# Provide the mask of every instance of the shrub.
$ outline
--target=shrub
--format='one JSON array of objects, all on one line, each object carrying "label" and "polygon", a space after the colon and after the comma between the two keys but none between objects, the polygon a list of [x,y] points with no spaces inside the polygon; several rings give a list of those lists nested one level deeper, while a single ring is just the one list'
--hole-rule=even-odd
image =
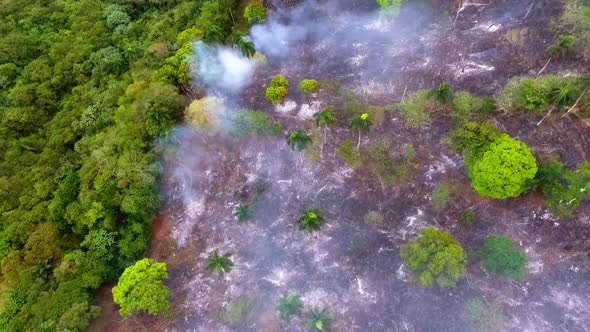
[{"label": "shrub", "polygon": [[176,44],[180,46],[190,42],[193,40],[201,39],[205,36],[204,35],[202,31],[198,29],[193,27],[194,28],[189,28],[181,32],[177,35]]},{"label": "shrub", "polygon": [[518,196],[527,190],[527,182],[533,179],[538,170],[536,160],[528,148],[524,143],[513,139],[506,134],[502,134],[494,143],[490,144],[489,149],[476,161],[472,165],[468,165],[469,169],[469,175],[472,180],[472,186],[477,192],[483,196],[499,199],[514,197]]},{"label": "shrub", "polygon": [[314,308],[307,312],[305,316],[306,322],[305,329],[308,331],[326,331],[330,329],[331,319],[326,309],[321,310]]},{"label": "shrub", "polygon": [[212,130],[214,131],[218,129],[220,124],[220,117],[225,109],[223,100],[217,97],[207,97],[192,101],[188,107],[187,112],[187,118],[191,121],[193,125],[206,130]]},{"label": "shrub", "polygon": [[[412,158],[408,158],[415,154],[414,148],[406,148],[403,153],[395,158],[390,153],[390,147],[391,143],[387,140],[381,139],[370,145],[365,151],[364,157],[369,168],[373,172],[386,184],[391,184],[400,181],[407,181],[411,178],[412,162]],[[410,154],[406,157],[406,153]]]},{"label": "shrub", "polygon": [[315,208],[311,208],[307,210],[301,215],[297,221],[300,227],[300,229],[312,233],[320,230],[321,226],[325,221],[321,215],[320,210]]},{"label": "shrub", "polygon": [[473,210],[467,209],[462,211],[459,218],[461,222],[463,222],[470,225],[474,222],[477,217],[477,215]]},{"label": "shrub", "polygon": [[266,11],[265,7],[260,4],[256,3],[251,3],[245,8],[244,13],[244,19],[249,23],[263,22],[266,21]]},{"label": "shrub", "polygon": [[234,211],[234,216],[235,220],[239,223],[243,223],[247,221],[251,218],[252,212],[252,208],[250,204],[239,204]]},{"label": "shrub", "polygon": [[489,272],[497,273],[506,277],[518,280],[522,279],[524,277],[527,260],[527,254],[524,252],[516,249],[513,240],[508,237],[502,236],[489,236],[485,241],[483,246],[479,249],[479,254],[482,258],[482,263],[485,269]]},{"label": "shrub", "polygon": [[576,170],[564,170],[563,165],[558,158],[540,166],[538,174],[529,184],[534,189],[539,189],[548,197],[547,207],[555,217],[571,217],[576,208],[580,205],[583,200],[590,199],[590,162],[584,162],[579,165]]},{"label": "shrub", "polygon": [[453,92],[450,86],[446,83],[441,83],[437,89],[434,89],[429,92],[430,97],[432,98],[441,104],[445,104],[444,105],[448,104],[452,101],[453,97]]},{"label": "shrub", "polygon": [[225,254],[220,257],[218,250],[215,250],[209,257],[207,261],[207,265],[206,267],[207,271],[212,272],[217,272],[222,275],[230,272],[233,266],[233,262],[230,258],[232,254]]},{"label": "shrub", "polygon": [[364,222],[369,225],[373,225],[382,224],[384,219],[383,215],[379,212],[377,211],[371,211],[367,213],[366,213],[364,217],[363,218]]},{"label": "shrub", "polygon": [[320,85],[318,81],[316,80],[309,79],[305,79],[300,82],[299,87],[301,91],[307,94],[314,93],[318,92],[320,89]]},{"label": "shrub", "polygon": [[282,130],[281,124],[278,122],[271,122],[267,114],[263,112],[251,110],[242,110],[234,113],[232,116],[232,125],[230,131],[232,135],[239,137],[258,135],[267,135],[278,136]]},{"label": "shrub", "polygon": [[543,76],[535,79],[524,77],[516,78],[512,79],[500,93],[498,97],[498,103],[501,109],[505,111],[527,110],[529,111],[540,112],[544,111],[551,102],[550,98],[550,94],[553,89],[561,85],[561,80],[555,76]]},{"label": "shrub", "polygon": [[500,305],[496,303],[489,305],[485,304],[480,298],[472,298],[465,306],[465,312],[469,319],[476,328],[483,330],[495,330],[500,329],[506,318],[502,311],[502,309]]},{"label": "shrub", "polygon": [[271,81],[270,85],[266,90],[266,98],[274,104],[274,105],[282,103],[288,92],[289,84],[285,77],[281,75],[276,75],[278,76],[273,77]]},{"label": "shrub", "polygon": [[567,0],[560,17],[552,24],[557,33],[566,32],[571,33],[575,39],[575,43],[573,46],[584,55],[587,59],[590,58],[590,3],[585,0]]},{"label": "shrub", "polygon": [[431,226],[428,228],[420,231],[420,236],[417,240],[411,241],[401,247],[400,252],[400,256],[408,266],[412,272],[413,278],[418,285],[424,287],[429,287],[435,284],[443,288],[454,287],[459,279],[465,275],[465,269],[464,265],[465,261],[463,250],[460,245],[449,233],[442,231],[438,231]]},{"label": "shrub", "polygon": [[452,147],[456,150],[460,151],[465,157],[465,163],[468,165],[472,165],[474,161],[479,160],[485,151],[489,148],[490,144],[497,140],[500,136],[494,124],[487,122],[482,123],[470,122],[466,122],[450,134],[449,141]]},{"label": "shrub", "polygon": [[336,156],[345,160],[348,166],[354,168],[360,167],[362,163],[360,151],[355,148],[354,143],[350,140],[349,140],[342,143],[338,149]]},{"label": "shrub", "polygon": [[435,187],[432,196],[432,201],[435,208],[440,210],[445,208],[455,200],[456,194],[453,187],[452,183],[448,181],[442,181]]},{"label": "shrub", "polygon": [[293,150],[296,151],[301,151],[307,148],[312,142],[311,138],[302,130],[300,129],[298,130],[290,133],[286,138],[287,145]]},{"label": "shrub", "polygon": [[278,313],[279,318],[283,320],[288,320],[291,315],[297,315],[301,312],[302,304],[299,296],[291,294],[285,294],[280,298],[276,308]]},{"label": "shrub", "polygon": [[406,127],[412,128],[416,128],[430,121],[430,110],[432,107],[431,103],[429,99],[429,90],[420,90],[411,96],[402,100],[399,105],[404,115]]},{"label": "shrub", "polygon": [[403,0],[376,0],[378,4],[379,4],[381,8],[380,15],[382,17],[387,17],[396,16],[400,13],[401,4]]}]

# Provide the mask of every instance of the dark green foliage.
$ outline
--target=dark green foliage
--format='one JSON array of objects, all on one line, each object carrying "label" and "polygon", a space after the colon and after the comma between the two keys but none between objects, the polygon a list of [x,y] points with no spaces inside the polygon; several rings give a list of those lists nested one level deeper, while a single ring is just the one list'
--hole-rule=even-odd
[{"label": "dark green foliage", "polygon": [[283,102],[288,92],[289,84],[285,77],[281,75],[277,75],[272,78],[270,85],[266,90],[266,98],[273,103],[273,105],[279,104]]},{"label": "dark green foliage", "polygon": [[307,231],[310,233],[320,230],[321,226],[325,221],[321,215],[319,209],[314,208],[310,208],[303,213],[298,219],[297,221],[301,230]]},{"label": "dark green foliage", "polygon": [[576,100],[580,94],[580,92],[575,86],[566,83],[559,87],[556,87],[552,89],[549,95],[550,100],[555,106],[560,107],[567,107],[573,105]]},{"label": "dark green foliage", "polygon": [[431,225],[429,228],[420,231],[420,236],[417,240],[411,241],[401,247],[400,252],[401,257],[411,270],[413,274],[413,278],[418,285],[424,287],[429,287],[436,284],[443,288],[454,287],[459,279],[465,275],[465,259],[463,251],[460,245],[448,232],[438,231]]},{"label": "dark green foliage", "polygon": [[467,209],[462,211],[459,217],[460,221],[469,225],[473,223],[477,217],[477,215],[474,211],[470,209]]},{"label": "dark green foliage", "polygon": [[220,256],[218,250],[215,250],[209,257],[207,261],[207,265],[206,267],[207,271],[212,272],[217,272],[222,275],[225,273],[229,273],[233,267],[233,263],[230,258],[231,254],[227,254]]},{"label": "dark green foliage", "polygon": [[363,113],[363,114],[353,117],[351,121],[351,126],[353,129],[358,131],[358,132],[366,134],[369,130],[372,125],[372,122],[370,118],[368,113]]},{"label": "dark green foliage", "polygon": [[250,41],[244,40],[246,39],[241,38],[238,43],[238,48],[243,56],[249,58],[253,57],[256,52],[254,43]]},{"label": "dark green foliage", "polygon": [[290,133],[286,138],[287,145],[293,150],[296,151],[301,151],[307,148],[312,142],[311,138],[302,130],[300,129],[298,130]]},{"label": "dark green foliage", "polygon": [[250,218],[253,212],[252,210],[252,206],[249,204],[239,204],[234,211],[234,217],[238,223],[242,223],[247,222]]},{"label": "dark green foliage", "polygon": [[472,180],[472,186],[477,192],[483,196],[501,199],[517,197],[528,189],[527,183],[534,178],[538,168],[535,158],[525,144],[512,138],[506,134],[502,134],[499,138],[490,145],[480,158],[468,165],[469,171],[469,175]]},{"label": "dark green foliage", "polygon": [[446,83],[441,83],[437,89],[431,90],[430,95],[431,98],[442,104],[449,104],[452,100],[454,95],[452,90],[450,86]]},{"label": "dark green foliage", "polygon": [[574,37],[570,35],[565,35],[567,36],[561,36],[555,45],[550,46],[547,51],[548,54],[552,57],[558,58],[561,57],[565,56],[572,46],[572,45],[574,41]]},{"label": "dark green foliage", "polygon": [[313,308],[305,314],[305,321],[306,319],[305,329],[308,331],[329,331],[331,322],[332,320],[326,309]]},{"label": "dark green foliage", "polygon": [[266,20],[266,11],[265,7],[257,3],[252,3],[247,6],[246,7],[244,11],[244,18],[248,23],[252,23],[263,22]]},{"label": "dark green foliage", "polygon": [[302,303],[298,295],[290,294],[284,294],[279,300],[276,309],[278,313],[279,318],[283,320],[287,320],[293,315],[297,315],[301,313],[302,307]]},{"label": "dark green foliage", "polygon": [[482,260],[482,264],[487,271],[500,274],[506,277],[518,280],[522,279],[525,275],[527,259],[527,254],[523,251],[516,250],[513,240],[508,237],[502,236],[489,236],[485,241],[483,246],[478,250]]},{"label": "dark green foliage", "polygon": [[484,331],[497,330],[501,328],[506,318],[500,305],[496,303],[489,305],[485,303],[479,298],[472,298],[465,306],[465,313],[474,326],[479,329]]},{"label": "dark green foliage", "polygon": [[322,111],[314,114],[314,118],[318,126],[326,128],[334,125],[335,123],[335,119],[334,110],[332,107],[328,107]]},{"label": "dark green foliage", "polygon": [[237,137],[241,137],[257,135],[267,135],[278,136],[282,130],[281,124],[278,122],[271,122],[267,114],[263,112],[251,110],[242,110],[234,113],[232,116],[232,125],[230,129],[231,134]]},{"label": "dark green foliage", "polygon": [[450,134],[449,141],[452,147],[462,153],[465,157],[465,162],[469,167],[476,161],[480,159],[483,154],[489,147],[489,145],[498,139],[500,135],[493,123],[489,122],[478,123],[474,122],[466,122]]}]

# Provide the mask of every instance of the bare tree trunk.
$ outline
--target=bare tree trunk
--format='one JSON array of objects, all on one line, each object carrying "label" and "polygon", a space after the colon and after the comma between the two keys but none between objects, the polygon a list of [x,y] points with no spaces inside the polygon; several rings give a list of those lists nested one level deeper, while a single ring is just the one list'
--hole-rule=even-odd
[{"label": "bare tree trunk", "polygon": [[233,13],[232,13],[231,9],[227,10],[229,11],[230,15],[231,18],[234,26],[236,25],[236,23],[234,19]]},{"label": "bare tree trunk", "polygon": [[587,91],[588,90],[584,90],[581,94],[577,99],[574,105],[569,109],[568,110],[562,117],[562,118],[569,114],[578,104]]},{"label": "bare tree trunk", "polygon": [[522,22],[523,22],[527,19],[535,4],[534,0],[529,7],[523,19],[522,18]]},{"label": "bare tree trunk", "polygon": [[544,72],[545,68],[546,69],[550,62],[552,58],[550,57],[547,62],[541,70],[537,73],[536,77],[540,76],[540,74]]},{"label": "bare tree trunk", "polygon": [[555,105],[553,105],[547,113],[537,124],[537,126],[541,125],[548,116],[552,113],[555,108]]},{"label": "bare tree trunk", "polygon": [[361,141],[361,132],[359,129],[358,141],[357,146],[357,150],[359,149]]}]

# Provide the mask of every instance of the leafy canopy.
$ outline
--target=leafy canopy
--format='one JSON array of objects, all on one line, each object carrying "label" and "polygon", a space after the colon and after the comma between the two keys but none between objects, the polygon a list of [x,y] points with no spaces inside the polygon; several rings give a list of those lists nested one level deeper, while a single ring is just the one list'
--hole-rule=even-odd
[{"label": "leafy canopy", "polygon": [[307,231],[310,233],[320,230],[321,226],[325,221],[320,212],[318,208],[311,208],[307,210],[301,215],[297,221],[299,225],[301,230]]},{"label": "leafy canopy", "polygon": [[460,245],[449,233],[442,231],[438,231],[431,226],[428,228],[420,231],[420,236],[417,240],[411,241],[401,247],[400,252],[400,256],[408,266],[412,272],[413,278],[418,285],[424,287],[429,287],[435,284],[443,288],[454,287],[457,281],[465,275],[465,258],[463,250]]},{"label": "leafy canopy", "polygon": [[302,303],[298,295],[290,294],[284,294],[279,300],[276,308],[278,313],[279,318],[283,320],[288,320],[291,315],[297,315],[301,312],[302,308]]},{"label": "leafy canopy", "polygon": [[256,3],[251,3],[245,8],[244,13],[244,19],[249,23],[265,22],[266,20],[266,10],[264,6],[260,4]]},{"label": "leafy canopy", "polygon": [[314,118],[317,126],[326,128],[334,125],[335,123],[335,116],[332,107],[328,107],[322,111],[314,114]]},{"label": "leafy canopy", "polygon": [[305,328],[308,331],[326,331],[330,329],[330,325],[332,320],[326,309],[313,308],[308,312],[306,313],[305,317],[306,321]]},{"label": "leafy canopy", "polygon": [[278,76],[273,77],[271,81],[270,85],[266,90],[266,98],[274,104],[274,105],[282,103],[288,92],[289,84],[285,77],[281,75],[276,75]]},{"label": "leafy canopy", "polygon": [[351,123],[351,127],[356,130],[362,133],[368,133],[369,130],[372,125],[372,121],[370,120],[369,115],[368,113],[363,113],[359,115],[352,118]]},{"label": "leafy canopy", "polygon": [[147,311],[150,315],[164,314],[168,314],[171,308],[171,304],[168,298],[171,293],[168,287],[164,285],[162,281],[168,278],[166,264],[156,262],[150,259],[145,258],[137,262],[133,265],[125,269],[119,280],[118,284],[112,289],[114,301],[120,305],[120,314],[124,316],[143,311]]},{"label": "leafy canopy", "polygon": [[207,271],[212,272],[217,272],[222,275],[230,272],[234,262],[230,259],[231,255],[230,253],[220,256],[218,250],[215,250],[209,257],[207,261],[207,265],[206,267]]},{"label": "leafy canopy", "polygon": [[293,150],[296,151],[301,151],[308,147],[312,142],[312,139],[302,130],[300,129],[298,130],[290,133],[286,138],[287,145]]},{"label": "leafy canopy", "polygon": [[472,165],[468,165],[470,178],[472,179],[472,186],[477,192],[483,196],[498,199],[504,199],[518,196],[527,190],[527,182],[534,178],[538,168],[535,158],[525,144],[512,138],[506,134],[502,134],[497,140],[492,143],[482,157],[476,161]]},{"label": "leafy canopy", "polygon": [[499,274],[512,279],[519,280],[523,278],[526,270],[527,255],[524,251],[520,251],[515,248],[514,242],[511,238],[503,236],[489,236],[485,241],[483,245],[479,250],[479,254],[482,258],[482,264],[487,271]]},{"label": "leafy canopy", "polygon": [[301,91],[307,94],[314,93],[318,92],[320,89],[320,84],[317,80],[309,79],[305,79],[300,82],[299,87]]}]

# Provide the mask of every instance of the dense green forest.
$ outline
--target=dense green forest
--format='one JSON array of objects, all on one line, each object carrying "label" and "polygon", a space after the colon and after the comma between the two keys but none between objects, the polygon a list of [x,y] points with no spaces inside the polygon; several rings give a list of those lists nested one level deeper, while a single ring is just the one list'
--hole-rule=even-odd
[{"label": "dense green forest", "polygon": [[0,2],[0,153],[0,253],[2,277],[2,310],[0,314],[0,329],[14,331],[81,331],[99,311],[94,300],[95,290],[102,284],[115,281],[124,269],[145,253],[150,237],[149,228],[160,204],[158,181],[160,170],[152,143],[154,138],[165,135],[170,127],[179,120],[184,102],[181,92],[189,77],[190,39],[202,37],[214,41],[240,41],[240,31],[232,31],[232,11],[236,5],[234,1],[130,0],[99,1],[95,0],[9,0]]}]

